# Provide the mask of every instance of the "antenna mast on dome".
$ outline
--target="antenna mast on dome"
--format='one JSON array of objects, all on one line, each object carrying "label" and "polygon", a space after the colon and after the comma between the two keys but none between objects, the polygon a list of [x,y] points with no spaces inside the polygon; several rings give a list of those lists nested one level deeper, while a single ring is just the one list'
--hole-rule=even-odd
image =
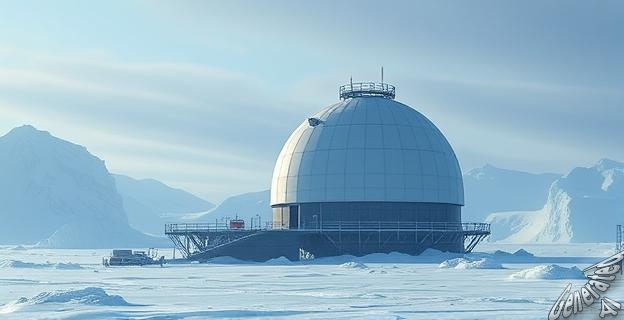
[{"label": "antenna mast on dome", "polygon": [[384,81],[384,73],[383,66],[381,66],[381,83],[383,87]]}]

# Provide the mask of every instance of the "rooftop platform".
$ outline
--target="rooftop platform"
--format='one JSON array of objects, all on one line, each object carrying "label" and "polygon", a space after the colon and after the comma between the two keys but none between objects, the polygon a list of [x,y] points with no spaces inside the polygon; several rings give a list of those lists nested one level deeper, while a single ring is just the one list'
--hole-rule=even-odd
[{"label": "rooftop platform", "polygon": [[396,91],[395,86],[386,83],[364,82],[357,82],[344,85],[339,87],[339,95],[340,99],[345,99],[358,97],[377,96],[386,98],[390,99],[394,99]]}]

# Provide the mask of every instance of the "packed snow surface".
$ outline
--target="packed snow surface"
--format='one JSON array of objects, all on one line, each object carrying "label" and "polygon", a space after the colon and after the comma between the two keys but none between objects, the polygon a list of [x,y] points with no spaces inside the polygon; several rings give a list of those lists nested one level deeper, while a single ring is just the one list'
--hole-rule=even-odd
[{"label": "packed snow surface", "polygon": [[[281,257],[264,263],[242,261],[226,257],[213,259],[207,263],[173,263],[160,266],[104,268],[101,264],[101,257],[110,255],[110,250],[82,250],[30,248],[26,250],[12,250],[12,246],[0,247],[0,261],[18,261],[30,267],[5,267],[0,269],[0,319],[16,320],[29,319],[173,319],[487,319],[545,319],[554,302],[569,282],[579,289],[588,279],[554,280],[510,280],[511,275],[536,266],[554,264],[567,268],[577,266],[582,269],[613,254],[613,244],[575,244],[538,246],[533,244],[518,252],[523,247],[491,244],[478,246],[479,252],[466,255],[427,250],[422,256],[411,256],[399,253],[366,255],[362,257],[344,256],[292,262]],[[493,260],[504,265],[504,269],[458,269],[438,268],[442,262],[454,259],[465,259],[464,263]],[[613,285],[608,296],[617,301],[624,301],[624,286]],[[82,269],[60,270],[50,265],[69,263],[80,265]],[[161,249],[160,253],[171,258],[171,250]],[[597,312],[587,312],[593,317]]]},{"label": "packed snow surface", "polygon": [[576,266],[570,267],[564,267],[554,264],[549,265],[539,265],[531,268],[525,269],[515,273],[510,276],[511,279],[582,279],[586,278],[585,274]]}]

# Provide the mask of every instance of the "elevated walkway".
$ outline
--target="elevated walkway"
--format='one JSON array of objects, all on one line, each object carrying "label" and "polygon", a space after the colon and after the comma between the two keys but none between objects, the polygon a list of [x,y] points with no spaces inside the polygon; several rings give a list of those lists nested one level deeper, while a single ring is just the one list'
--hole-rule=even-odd
[{"label": "elevated walkway", "polygon": [[371,222],[334,221],[312,226],[303,226],[299,229],[280,229],[276,228],[252,230],[244,229],[230,229],[212,224],[168,224],[165,228],[165,233],[187,259],[204,260],[220,256],[229,256],[245,260],[264,261],[282,256],[292,260],[298,260],[302,251],[310,253],[317,257],[330,256],[345,254],[362,255],[377,252],[400,252],[417,255],[427,248],[434,248],[442,251],[461,252],[471,252],[477,244],[490,235],[490,225],[483,223],[402,222],[391,222],[385,221]]}]

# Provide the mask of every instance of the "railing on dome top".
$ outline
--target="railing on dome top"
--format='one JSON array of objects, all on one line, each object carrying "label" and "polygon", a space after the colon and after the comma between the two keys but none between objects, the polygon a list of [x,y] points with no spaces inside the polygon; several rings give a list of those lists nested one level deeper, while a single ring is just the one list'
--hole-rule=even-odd
[{"label": "railing on dome top", "polygon": [[395,99],[395,86],[386,83],[364,82],[359,82],[357,83],[352,83],[340,86],[339,91],[339,97],[343,99],[366,96],[379,96],[391,99]]}]

